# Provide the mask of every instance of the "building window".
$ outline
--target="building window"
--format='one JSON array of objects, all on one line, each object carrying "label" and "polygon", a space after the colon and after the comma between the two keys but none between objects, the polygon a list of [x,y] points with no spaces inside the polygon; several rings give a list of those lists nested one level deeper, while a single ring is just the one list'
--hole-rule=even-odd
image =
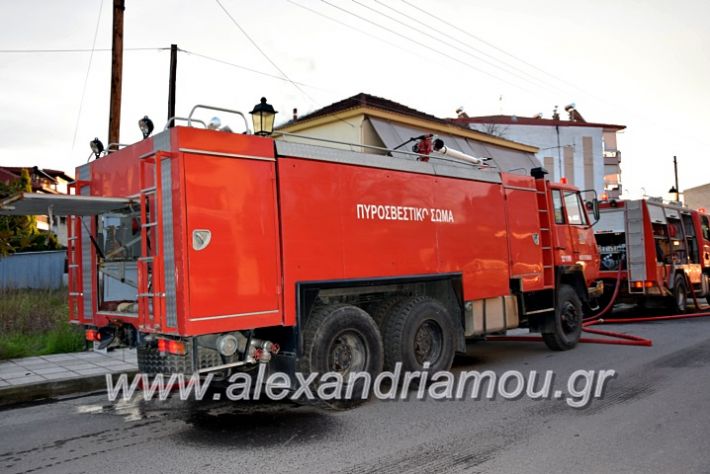
[{"label": "building window", "polygon": [[575,183],[574,168],[574,147],[569,145],[564,147],[564,167],[563,174],[567,179],[569,183]]},{"label": "building window", "polygon": [[584,164],[584,185],[586,189],[595,189],[594,182],[594,172],[593,149],[593,142],[592,137],[582,137],[583,158]]},{"label": "building window", "polygon": [[550,179],[554,182],[554,158],[550,156],[545,156],[543,159],[543,165],[550,175]]}]

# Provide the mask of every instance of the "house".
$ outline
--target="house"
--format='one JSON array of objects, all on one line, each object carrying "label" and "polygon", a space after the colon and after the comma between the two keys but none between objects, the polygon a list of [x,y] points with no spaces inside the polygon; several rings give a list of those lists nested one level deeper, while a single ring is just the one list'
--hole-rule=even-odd
[{"label": "house", "polygon": [[[68,185],[75,180],[61,170],[43,169],[36,166],[30,167],[18,167],[0,166],[0,182],[7,184],[19,180],[23,169],[26,168],[29,173],[33,192],[49,194],[68,194]],[[56,235],[60,244],[66,246],[67,240],[66,217],[55,217],[50,227],[48,216],[37,216],[37,226],[39,230],[47,231],[50,230]]]},{"label": "house", "polygon": [[682,193],[685,205],[693,209],[704,209],[706,213],[710,211],[710,183],[686,189]]},{"label": "house", "polygon": [[[417,110],[387,99],[361,93],[332,104],[301,117],[294,111],[293,119],[277,128],[274,134],[277,138],[350,150],[365,151],[375,154],[386,155],[389,149],[411,150],[411,138],[430,133],[443,140],[446,146],[478,158],[490,158],[489,164],[505,171],[529,174],[530,169],[541,166],[535,155],[538,148],[481,132]],[[399,154],[395,152],[391,156],[396,158]],[[312,138],[321,139],[316,142]]]},{"label": "house", "polygon": [[561,119],[556,107],[551,118],[543,118],[541,113],[533,117],[524,117],[512,115],[498,115],[469,117],[460,108],[457,118],[450,119],[455,123],[504,138],[534,145],[540,150],[535,155],[550,173],[553,179],[557,181],[564,179],[582,189],[595,189],[601,198],[618,199],[622,194],[621,171],[621,153],[617,146],[617,133],[625,129],[625,125],[587,122],[572,103],[564,108],[568,115],[568,120]]}]

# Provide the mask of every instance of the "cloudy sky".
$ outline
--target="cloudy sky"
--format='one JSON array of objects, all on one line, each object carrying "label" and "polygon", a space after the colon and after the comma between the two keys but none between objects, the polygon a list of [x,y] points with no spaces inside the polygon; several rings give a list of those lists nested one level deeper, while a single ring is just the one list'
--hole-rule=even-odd
[{"label": "cloudy sky", "polygon": [[[673,183],[672,155],[678,155],[681,189],[709,182],[710,108],[710,3],[705,0],[585,0],[493,0],[219,0],[224,7],[271,60],[264,58],[215,0],[125,0],[125,48],[121,141],[128,144],[141,138],[136,121],[147,113],[161,129],[167,114],[168,47],[173,42],[186,52],[178,57],[177,114],[186,115],[193,104],[204,103],[249,111],[263,94],[287,119],[295,106],[301,114],[363,91],[381,96],[441,117],[451,117],[460,105],[471,115],[506,114],[550,116],[554,105],[574,103],[588,121],[628,125],[620,140],[624,186],[634,197],[643,193],[662,196]],[[33,165],[70,170],[86,160],[89,153],[88,141],[97,136],[106,142],[109,94],[112,0],[0,0],[0,165]],[[298,88],[283,77],[281,71],[298,84]],[[222,120],[238,129],[238,121]]]}]

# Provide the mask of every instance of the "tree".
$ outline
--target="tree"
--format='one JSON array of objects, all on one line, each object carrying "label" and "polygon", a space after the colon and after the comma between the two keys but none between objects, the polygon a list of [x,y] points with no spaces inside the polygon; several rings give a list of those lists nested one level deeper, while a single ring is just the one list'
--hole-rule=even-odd
[{"label": "tree", "polygon": [[[35,216],[0,216],[0,255],[5,255],[16,252],[29,251],[53,250],[61,248],[53,232],[40,232],[37,226],[37,220]],[[31,178],[28,169],[22,169],[19,179],[9,184],[0,183],[0,199],[22,192],[32,192]]]}]

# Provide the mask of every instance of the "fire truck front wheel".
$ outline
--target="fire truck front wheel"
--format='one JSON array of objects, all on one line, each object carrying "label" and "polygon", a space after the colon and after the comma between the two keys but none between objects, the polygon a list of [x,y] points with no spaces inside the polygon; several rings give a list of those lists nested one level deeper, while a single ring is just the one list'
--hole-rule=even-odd
[{"label": "fire truck front wheel", "polygon": [[394,370],[396,363],[402,362],[402,371],[415,371],[422,370],[424,362],[429,362],[431,373],[451,368],[455,351],[455,331],[452,318],[446,308],[437,300],[424,296],[404,299],[393,310],[384,324],[383,339],[385,350],[385,369]]},{"label": "fire truck front wheel", "polygon": [[675,277],[674,282],[673,294],[672,299],[669,300],[669,305],[672,310],[681,313],[685,312],[687,310],[688,298],[688,292],[686,284],[686,279],[682,273],[678,273]]},{"label": "fire truck front wheel", "polygon": [[550,332],[543,332],[542,335],[544,341],[550,349],[559,351],[572,349],[578,342],[581,334],[583,313],[580,299],[573,287],[563,284],[560,288],[558,294],[558,303],[554,313],[550,317],[555,318],[550,326],[554,329]]},{"label": "fire truck front wheel", "polygon": [[[383,361],[382,339],[377,325],[367,312],[355,306],[346,304],[331,304],[315,310],[306,323],[303,333],[303,353],[298,362],[299,371],[306,375],[313,373],[318,373],[317,381],[325,374],[334,372],[341,375],[345,383],[345,393],[352,393],[347,400],[330,401],[326,403],[336,408],[349,408],[363,401],[362,396],[364,388],[363,377],[354,377],[356,373],[368,372],[373,380],[382,371]],[[353,373],[354,386],[348,388],[348,380]]]}]

